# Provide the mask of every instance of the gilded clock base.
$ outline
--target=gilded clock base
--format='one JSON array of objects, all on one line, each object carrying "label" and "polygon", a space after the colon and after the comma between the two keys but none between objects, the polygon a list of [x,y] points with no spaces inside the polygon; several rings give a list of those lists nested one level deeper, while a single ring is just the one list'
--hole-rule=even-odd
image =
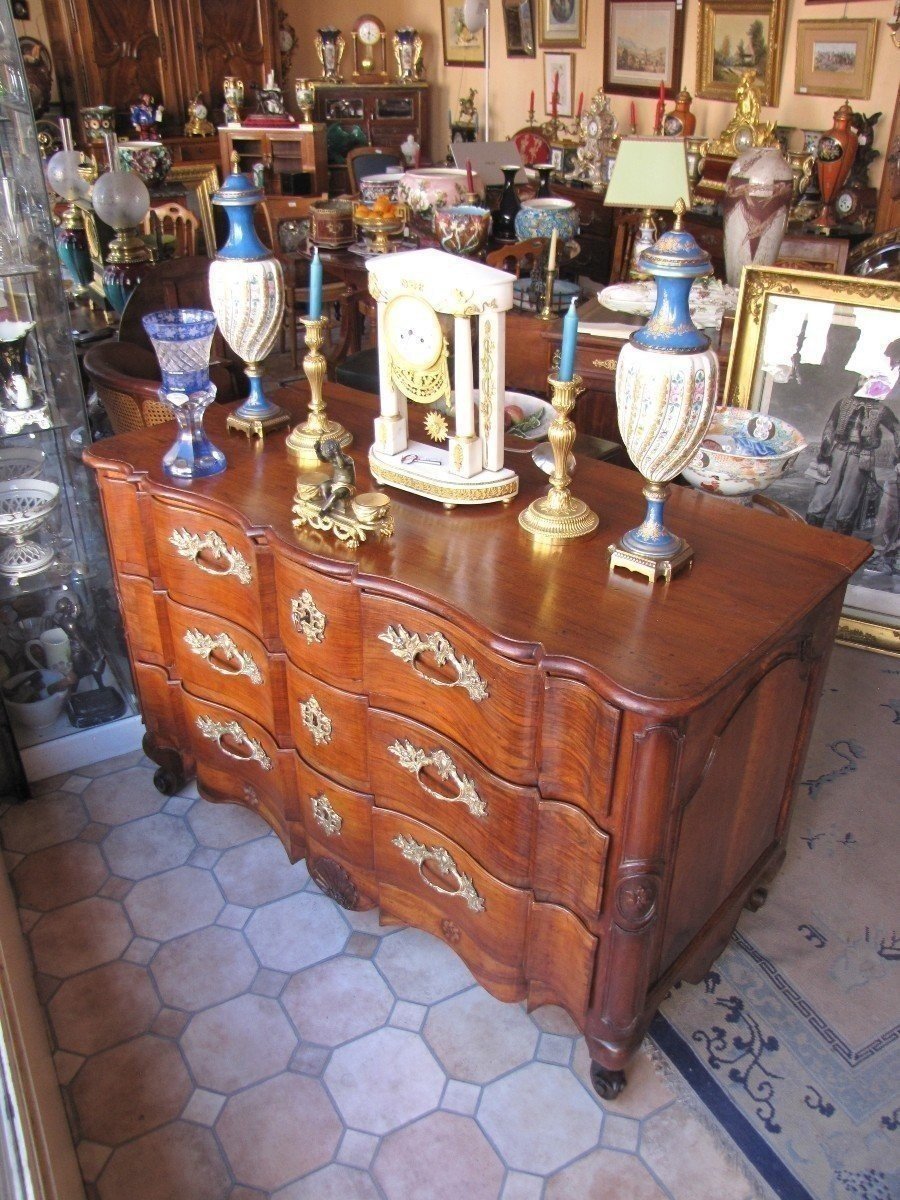
[{"label": "gilded clock base", "polygon": [[610,561],[609,566],[611,572],[617,567],[645,576],[651,584],[662,578],[667,584],[676,572],[693,560],[693,551],[689,544],[681,540],[681,548],[665,557],[655,557],[651,555],[638,553],[623,546],[621,542],[609,546]]},{"label": "gilded clock base", "polygon": [[557,496],[553,492],[532,502],[517,518],[521,527],[534,537],[543,541],[556,543],[586,536],[597,528],[599,521],[598,516],[581,500],[570,495],[564,495],[562,504],[556,502]]},{"label": "gilded clock base", "polygon": [[[481,471],[474,477],[454,479],[447,469],[447,452],[415,442],[411,442],[402,455],[386,455],[373,446],[369,453],[369,467],[373,478],[381,485],[392,485],[406,491],[443,503],[445,507],[509,501],[518,493],[519,478],[509,467],[496,471]],[[405,463],[400,459],[413,459]]]}]

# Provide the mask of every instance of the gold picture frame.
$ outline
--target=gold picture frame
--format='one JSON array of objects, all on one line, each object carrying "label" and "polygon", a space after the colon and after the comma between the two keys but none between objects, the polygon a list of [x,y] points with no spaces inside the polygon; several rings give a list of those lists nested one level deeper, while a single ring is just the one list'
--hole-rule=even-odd
[{"label": "gold picture frame", "polygon": [[734,101],[742,73],[752,67],[756,67],[760,101],[764,107],[778,104],[787,7],[784,0],[701,0],[698,29],[696,93],[701,98]]},{"label": "gold picture frame", "polygon": [[183,185],[189,193],[194,193],[208,258],[213,258],[217,249],[212,201],[212,196],[220,187],[219,169],[216,164],[207,162],[174,164],[169,171],[166,181]]},{"label": "gold picture frame", "polygon": [[485,36],[483,28],[475,32],[469,31],[465,24],[463,0],[440,0],[444,66],[470,66],[483,67],[485,63]]},{"label": "gold picture frame", "polygon": [[[800,514],[807,522],[864,539],[873,546],[873,555],[849,581],[838,636],[842,642],[900,655],[900,595],[892,590],[900,574],[900,478],[893,430],[900,427],[900,283],[785,269],[747,267],[742,278],[723,403],[772,413],[798,428],[809,443],[792,470],[768,488],[766,495]],[[849,430],[862,429],[859,438],[849,439]]]},{"label": "gold picture frame", "polygon": [[553,49],[575,49],[584,48],[586,43],[586,13],[588,0],[539,0],[539,43],[542,48]]},{"label": "gold picture frame", "polygon": [[796,94],[862,99],[869,99],[871,92],[879,21],[875,18],[856,20],[802,20],[797,23],[797,42],[795,62],[795,90]]}]

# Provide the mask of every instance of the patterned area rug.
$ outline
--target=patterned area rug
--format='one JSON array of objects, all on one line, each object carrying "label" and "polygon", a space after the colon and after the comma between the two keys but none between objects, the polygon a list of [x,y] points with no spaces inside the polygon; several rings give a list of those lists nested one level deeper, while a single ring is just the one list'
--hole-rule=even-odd
[{"label": "patterned area rug", "polygon": [[744,913],[730,945],[701,984],[674,988],[651,1029],[651,1035],[782,1200],[900,1200],[900,929],[897,912],[897,810],[900,793],[900,659],[837,647],[833,655],[790,832],[786,863],[757,914]]}]

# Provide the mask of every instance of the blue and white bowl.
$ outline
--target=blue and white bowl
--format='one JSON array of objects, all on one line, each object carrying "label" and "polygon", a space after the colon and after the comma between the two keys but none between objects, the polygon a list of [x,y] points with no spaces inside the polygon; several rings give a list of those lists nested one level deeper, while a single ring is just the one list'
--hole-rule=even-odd
[{"label": "blue and white bowl", "polygon": [[537,237],[550,238],[555,228],[561,242],[571,241],[577,235],[579,227],[579,216],[573,202],[561,198],[551,197],[524,201],[515,218],[515,230],[519,241]]},{"label": "blue and white bowl", "polygon": [[683,475],[691,485],[701,490],[726,496],[740,496],[762,490],[789,471],[807,443],[799,431],[781,419],[744,408],[725,407],[715,411],[707,432],[689,463],[683,470]]}]

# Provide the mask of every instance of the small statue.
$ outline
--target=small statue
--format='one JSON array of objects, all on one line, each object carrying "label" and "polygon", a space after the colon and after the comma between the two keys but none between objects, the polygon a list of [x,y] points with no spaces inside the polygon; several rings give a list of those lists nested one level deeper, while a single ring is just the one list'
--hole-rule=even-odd
[{"label": "small statue", "polygon": [[213,124],[207,119],[208,111],[202,99],[202,92],[197,92],[192,101],[188,104],[187,111],[188,119],[184,130],[185,136],[211,136],[215,131]]},{"label": "small statue", "polygon": [[477,93],[476,89],[470,88],[468,98],[461,97],[459,101],[459,115],[457,124],[462,125],[475,125],[477,122],[477,114],[475,100]]},{"label": "small statue", "polygon": [[145,92],[140,95],[138,101],[131,106],[130,115],[132,125],[136,132],[139,139],[143,141],[156,139],[158,135],[158,126],[162,120],[164,109],[162,104],[157,105],[153,96]]},{"label": "small statue", "polygon": [[332,467],[332,478],[319,485],[319,494],[321,498],[320,511],[324,513],[332,509],[344,513],[347,501],[351,499],[355,493],[355,466],[351,457],[345,453],[337,439],[323,438],[315,446],[318,459]]},{"label": "small statue", "polygon": [[254,83],[250,86],[256,93],[257,115],[262,116],[285,116],[286,112],[282,93],[280,88],[276,87],[270,75],[269,85],[262,87]]},{"label": "small statue", "polygon": [[309,527],[333,533],[337,539],[354,549],[371,533],[380,538],[390,537],[394,531],[390,498],[382,493],[374,492],[356,496],[355,462],[345,451],[337,438],[321,437],[315,447],[317,459],[331,467],[331,477],[317,483],[304,483],[302,477],[298,481],[293,507],[295,528]]}]

